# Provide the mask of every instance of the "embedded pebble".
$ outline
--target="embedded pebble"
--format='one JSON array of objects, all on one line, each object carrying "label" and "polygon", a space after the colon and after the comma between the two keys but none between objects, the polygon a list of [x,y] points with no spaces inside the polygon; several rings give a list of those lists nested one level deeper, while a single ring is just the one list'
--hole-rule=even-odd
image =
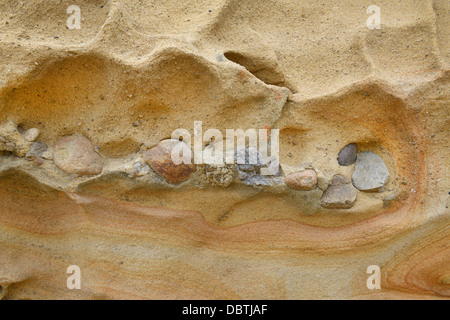
[{"label": "embedded pebble", "polygon": [[190,147],[184,142],[173,139],[168,139],[162,141],[157,145],[144,153],[144,159],[150,167],[167,181],[172,184],[178,184],[189,179],[196,167],[192,164],[179,163],[178,165],[173,162],[171,155],[173,148],[180,143],[184,144],[185,149]]},{"label": "embedded pebble", "polygon": [[340,175],[335,175],[332,180],[325,192],[324,192],[320,201],[320,205],[325,208],[332,209],[347,209],[352,207],[357,199],[357,195],[358,191],[352,184],[350,178]]},{"label": "embedded pebble", "polygon": [[44,159],[42,157],[38,157],[36,158],[32,161],[33,165],[37,166],[41,166],[44,162]]},{"label": "embedded pebble", "polygon": [[60,139],[55,143],[53,160],[56,166],[67,173],[83,175],[96,175],[101,173],[103,168],[103,159],[96,153],[93,145],[89,139],[80,135],[73,135],[71,136],[67,136]]},{"label": "embedded pebble", "polygon": [[355,169],[352,176],[353,184],[356,188],[362,191],[375,192],[380,191],[385,185],[388,181],[390,176],[389,172],[384,162],[381,157],[374,153],[370,152],[362,152],[358,155],[355,167]]},{"label": "embedded pebble", "polygon": [[392,201],[396,198],[396,194],[391,194],[383,198],[383,207],[388,207]]},{"label": "embedded pebble", "polygon": [[139,177],[144,176],[149,173],[151,169],[150,168],[147,164],[141,162],[138,162],[134,163],[129,175],[131,178],[135,178]]},{"label": "embedded pebble", "polygon": [[214,186],[228,187],[233,181],[235,173],[235,166],[230,164],[226,164],[218,165],[209,164],[205,166],[205,170],[206,180]]},{"label": "embedded pebble", "polygon": [[357,146],[355,143],[351,143],[346,146],[339,152],[337,160],[338,160],[339,165],[343,166],[347,166],[351,165],[356,161],[357,157]]},{"label": "embedded pebble", "polygon": [[312,190],[316,188],[318,180],[317,179],[317,175],[315,171],[313,170],[304,170],[306,171],[292,173],[288,175],[285,179],[285,181],[286,185],[292,189],[297,190],[307,191],[308,190]]},{"label": "embedded pebble", "polygon": [[24,133],[24,139],[30,142],[34,142],[37,138],[38,137],[40,132],[39,129],[36,128],[32,128],[28,130]]},{"label": "embedded pebble", "polygon": [[273,176],[269,175],[261,175],[261,168],[267,167],[267,163],[264,163],[261,155],[258,150],[252,147],[248,148],[240,147],[235,150],[235,158],[236,168],[238,176],[242,183],[253,186],[268,186],[273,183],[278,184],[283,182],[279,177],[281,173],[279,169],[277,174]]},{"label": "embedded pebble", "polygon": [[30,151],[25,155],[25,159],[29,161],[32,161],[38,158],[42,158],[42,156],[44,153],[48,148],[46,144],[42,142],[34,142],[31,146]]},{"label": "embedded pebble", "polygon": [[10,152],[14,152],[16,148],[16,145],[14,143],[8,142],[5,145],[5,150]]}]

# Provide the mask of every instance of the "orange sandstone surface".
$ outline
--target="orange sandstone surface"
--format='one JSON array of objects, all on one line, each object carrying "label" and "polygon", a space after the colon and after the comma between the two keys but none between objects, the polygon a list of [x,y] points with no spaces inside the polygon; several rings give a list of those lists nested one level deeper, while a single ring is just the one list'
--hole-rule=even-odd
[{"label": "orange sandstone surface", "polygon": [[[450,150],[450,44],[450,2],[438,0],[376,1],[381,10],[380,29],[367,28],[369,2],[361,0],[300,1],[233,0],[141,1],[4,1],[0,2],[0,299],[448,299],[450,295]],[[274,176],[261,176],[261,165],[195,163],[174,168],[163,145],[175,129],[186,129],[194,139],[194,124],[202,120],[203,132],[213,128],[222,132],[224,147],[226,129],[267,129],[267,138],[278,128],[280,172]],[[381,289],[370,290],[366,284],[368,266],[380,266]],[[67,288],[68,266],[80,266],[81,290]],[[67,28],[68,6],[78,5],[81,15],[80,29]],[[221,144],[218,138],[202,141],[201,150]],[[350,144],[358,149],[340,152]],[[335,176],[346,182],[331,184]],[[350,152],[365,153],[363,160]],[[356,179],[369,187],[353,184]],[[353,194],[345,203],[348,190]]]}]

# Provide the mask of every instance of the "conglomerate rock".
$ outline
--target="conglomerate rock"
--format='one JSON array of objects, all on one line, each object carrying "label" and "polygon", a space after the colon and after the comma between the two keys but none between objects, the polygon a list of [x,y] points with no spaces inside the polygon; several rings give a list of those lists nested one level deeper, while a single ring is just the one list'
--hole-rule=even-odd
[{"label": "conglomerate rock", "polygon": [[[367,2],[350,0],[331,1],[191,0],[138,1],[4,0],[0,2],[0,299],[445,299],[449,298],[449,163],[450,47],[449,2],[440,0]],[[175,165],[169,158],[173,131],[180,130],[183,140],[197,158],[209,147],[228,140],[227,132],[240,129],[247,135],[243,143],[229,146],[233,161],[236,149],[247,155],[257,137],[257,163],[196,163]],[[66,282],[74,265],[81,271],[81,290],[69,290]],[[276,175],[260,175],[266,164],[263,154],[279,161],[280,169]],[[381,289],[370,288],[369,270],[380,269]],[[75,17],[67,10],[74,5],[80,7],[80,29],[67,26]],[[378,6],[381,19],[375,19]]]}]

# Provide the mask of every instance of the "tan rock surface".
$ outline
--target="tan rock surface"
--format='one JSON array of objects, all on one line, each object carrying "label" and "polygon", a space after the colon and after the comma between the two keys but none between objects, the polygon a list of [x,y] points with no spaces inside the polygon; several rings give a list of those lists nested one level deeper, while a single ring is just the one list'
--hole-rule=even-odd
[{"label": "tan rock surface", "polygon": [[[5,1],[0,2],[0,241],[0,299],[105,299],[312,299],[338,298],[343,299],[449,299],[450,267],[449,152],[450,61],[449,2],[437,0],[376,1],[381,10],[381,29],[367,29],[367,2],[348,0],[312,1],[166,0],[155,5],[153,1]],[[244,185],[230,166],[201,167],[183,184],[169,184],[146,166],[142,156],[180,127],[193,132],[194,121],[202,121],[204,129],[280,129],[280,162],[284,171],[279,182],[262,186]],[[358,152],[370,151],[382,157],[391,177],[379,193],[360,192],[354,205],[347,209],[322,208],[319,201],[335,175],[352,176],[355,165],[339,166],[338,153],[349,143],[356,143]],[[55,143],[61,138],[76,135],[86,137],[98,150],[91,150],[104,161],[95,175],[79,176],[57,169],[58,158],[52,159]],[[282,181],[288,173],[314,169],[319,187],[303,193],[290,188]],[[25,158],[33,143],[23,137],[32,127],[39,130],[38,140],[50,148],[38,157],[39,166]],[[81,267],[82,290],[68,290],[66,269],[72,264]],[[81,29],[68,29],[66,7],[75,4],[81,8]],[[369,290],[366,284],[370,264],[381,268],[381,290]]]}]

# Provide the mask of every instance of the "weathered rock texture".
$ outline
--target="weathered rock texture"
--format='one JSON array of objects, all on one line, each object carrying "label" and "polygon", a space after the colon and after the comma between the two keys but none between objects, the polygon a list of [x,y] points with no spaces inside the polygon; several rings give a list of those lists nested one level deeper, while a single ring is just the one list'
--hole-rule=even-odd
[{"label": "weathered rock texture", "polygon": [[[449,1],[431,0],[376,1],[381,10],[381,29],[370,30],[366,25],[368,2],[352,0],[306,1],[218,0],[157,1],[19,1],[0,1],[0,296],[5,299],[109,299],[216,299],[391,298],[448,299],[450,295],[449,135],[450,51]],[[184,183],[167,183],[162,172],[148,167],[143,156],[179,127],[193,132],[194,121],[201,121],[206,129],[280,129],[280,161],[283,169],[279,177],[259,179],[257,168],[228,165],[207,167],[199,164]],[[342,147],[355,142],[359,152],[372,152],[383,158],[391,178],[380,192],[360,192],[352,208],[323,208],[319,202],[335,174],[351,177],[356,165],[340,166],[336,159]],[[59,138],[82,135],[92,144],[80,156],[91,156],[80,161],[85,169],[60,170]],[[306,192],[290,189],[284,182],[287,174],[313,169],[317,174],[318,187]],[[83,273],[81,290],[66,289],[67,267],[77,264]],[[381,290],[369,290],[366,285],[368,265],[381,267]],[[66,28],[68,6],[77,4],[81,10],[81,30]]]}]

